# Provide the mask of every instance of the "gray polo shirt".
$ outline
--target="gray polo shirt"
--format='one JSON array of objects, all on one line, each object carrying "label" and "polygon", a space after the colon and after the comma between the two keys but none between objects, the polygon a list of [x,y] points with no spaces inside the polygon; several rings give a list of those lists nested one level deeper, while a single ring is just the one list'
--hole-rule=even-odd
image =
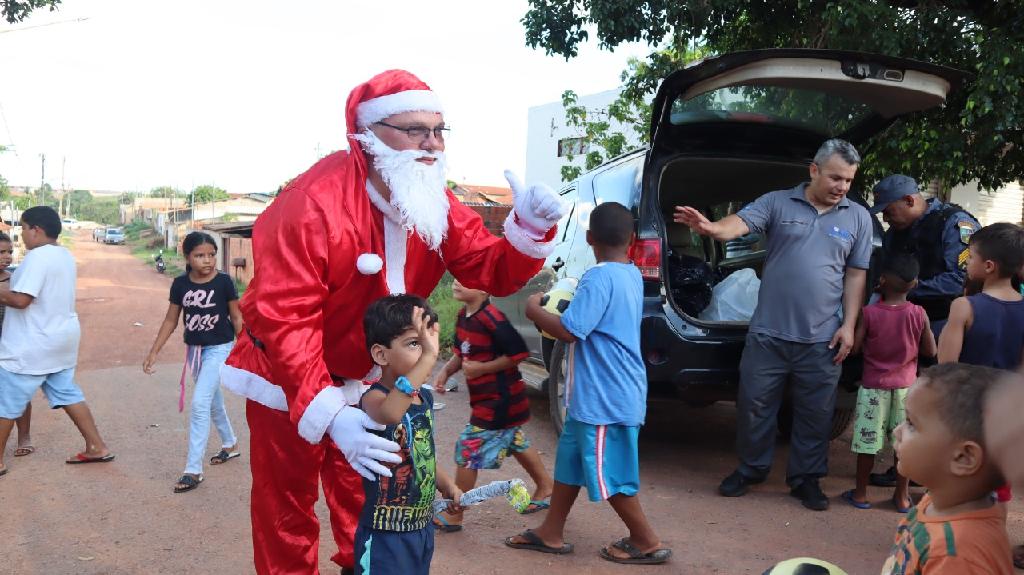
[{"label": "gray polo shirt", "polygon": [[841,324],[842,305],[845,271],[847,267],[867,269],[870,264],[873,232],[870,215],[865,208],[845,198],[833,208],[820,215],[805,197],[806,182],[792,189],[771,192],[763,195],[737,213],[750,229],[765,236],[767,253],[757,307],[750,323],[750,331],[793,342],[814,343],[830,341]]}]

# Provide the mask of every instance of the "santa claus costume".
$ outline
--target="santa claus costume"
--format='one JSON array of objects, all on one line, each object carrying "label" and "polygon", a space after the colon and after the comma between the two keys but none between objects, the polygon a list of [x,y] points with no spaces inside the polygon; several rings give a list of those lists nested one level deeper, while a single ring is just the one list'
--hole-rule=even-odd
[{"label": "santa claus costume", "polygon": [[223,386],[246,397],[252,468],[251,518],[256,572],[263,574],[317,574],[320,528],[314,509],[321,478],[338,551],[331,560],[348,569],[353,566],[353,536],[364,501],[360,473],[372,477],[381,456],[381,440],[364,429],[374,425],[356,406],[366,381],[374,378],[363,335],[362,316],[369,303],[392,292],[429,296],[446,270],[466,286],[501,296],[515,292],[537,273],[553,246],[554,226],[566,208],[545,185],[525,189],[512,180],[516,204],[505,223],[503,239],[487,232],[479,215],[457,201],[441,180],[435,203],[441,207],[441,224],[425,231],[410,223],[416,197],[396,206],[394,186],[389,184],[392,200],[387,200],[369,183],[370,163],[381,172],[380,154],[364,155],[364,149],[382,145],[367,128],[401,112],[442,112],[438,98],[427,85],[406,71],[390,70],[353,89],[345,107],[350,150],[331,154],[291,182],[255,223],[252,235],[255,275],[240,304],[246,327],[222,370]]}]

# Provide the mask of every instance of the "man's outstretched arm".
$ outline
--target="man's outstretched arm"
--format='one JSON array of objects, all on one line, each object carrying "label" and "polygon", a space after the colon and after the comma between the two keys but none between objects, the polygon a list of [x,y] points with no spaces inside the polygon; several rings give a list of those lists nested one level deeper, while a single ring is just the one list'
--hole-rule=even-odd
[{"label": "man's outstretched arm", "polygon": [[731,240],[750,233],[749,227],[745,221],[735,214],[731,214],[717,221],[713,222],[696,209],[688,206],[676,206],[673,218],[674,222],[686,225],[699,234],[722,242]]}]

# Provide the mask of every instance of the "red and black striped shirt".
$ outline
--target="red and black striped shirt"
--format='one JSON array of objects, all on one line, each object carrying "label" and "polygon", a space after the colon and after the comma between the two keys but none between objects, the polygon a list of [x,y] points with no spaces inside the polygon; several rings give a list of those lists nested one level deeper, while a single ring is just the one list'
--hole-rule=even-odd
[{"label": "red and black striped shirt", "polygon": [[[464,360],[487,362],[505,356],[517,362],[528,357],[528,348],[520,335],[502,313],[488,299],[478,311],[467,317],[465,307],[459,313],[456,325],[454,352]],[[529,403],[525,391],[525,385],[517,366],[506,370],[467,380],[472,410],[470,424],[485,429],[504,429],[525,424],[529,418]]]}]

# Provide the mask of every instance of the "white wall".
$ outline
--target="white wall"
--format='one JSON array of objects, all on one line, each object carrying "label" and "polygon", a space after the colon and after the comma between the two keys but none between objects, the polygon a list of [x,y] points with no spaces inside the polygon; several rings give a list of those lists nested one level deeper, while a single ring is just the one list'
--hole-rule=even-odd
[{"label": "white wall", "polygon": [[[561,166],[569,164],[564,157],[558,157],[558,141],[564,138],[578,137],[583,134],[578,129],[565,126],[565,113],[561,101],[557,101],[529,108],[528,114],[528,125],[525,178],[527,183],[542,182],[557,190],[565,184],[561,179]],[[603,110],[618,97],[620,89],[615,89],[579,97],[578,103],[593,111]],[[640,145],[640,139],[631,126],[625,128],[617,122],[612,122],[612,130],[623,131],[632,145],[629,149]],[[571,164],[583,167],[586,159],[581,155],[577,155]]]},{"label": "white wall", "polygon": [[1022,219],[1022,208],[1024,208],[1024,192],[1019,182],[1008,183],[994,192],[986,190],[978,191],[977,182],[973,181],[961,186],[954,187],[950,194],[950,201],[961,206],[974,215],[983,226],[998,222],[1019,223]]}]

